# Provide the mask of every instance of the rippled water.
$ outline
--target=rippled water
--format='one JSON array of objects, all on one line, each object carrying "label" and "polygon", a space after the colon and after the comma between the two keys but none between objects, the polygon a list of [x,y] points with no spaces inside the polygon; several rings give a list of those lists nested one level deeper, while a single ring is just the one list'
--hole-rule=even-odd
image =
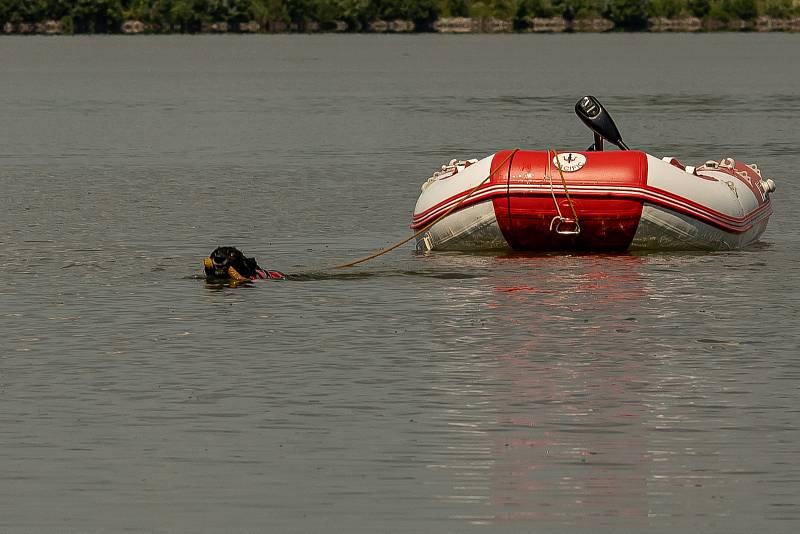
[{"label": "rippled water", "polygon": [[[800,309],[797,174],[800,133],[796,34],[540,36],[271,36],[0,38],[0,335],[0,532],[636,532],[795,532],[800,522],[798,399]],[[453,157],[483,156],[501,148],[585,148],[592,137],[571,113],[575,100],[587,92],[608,105],[629,145],[692,163],[730,155],[758,165],[778,183],[771,225],[760,245],[740,252],[627,255],[414,255],[410,246],[346,273],[323,270],[405,237],[419,185],[437,166]],[[238,245],[268,267],[305,275],[303,280],[218,289],[199,280],[201,258],[220,244]]]}]

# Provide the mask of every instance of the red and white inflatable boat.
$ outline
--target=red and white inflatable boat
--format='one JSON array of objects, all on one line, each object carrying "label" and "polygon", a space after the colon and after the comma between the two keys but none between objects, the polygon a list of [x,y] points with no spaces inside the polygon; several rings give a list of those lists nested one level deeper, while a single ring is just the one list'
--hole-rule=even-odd
[{"label": "red and white inflatable boat", "polygon": [[[571,152],[504,150],[481,160],[450,162],[424,184],[412,218],[412,228],[421,232],[417,237],[417,250],[448,250],[509,249],[532,251],[584,250],[589,251],[619,251],[637,249],[739,249],[757,241],[766,229],[772,211],[770,195],[776,188],[772,179],[764,179],[756,165],[748,165],[729,158],[707,162],[697,167],[685,166],[673,158],[660,159],[640,151],[627,149],[606,111],[593,97],[583,97],[576,106],[577,115],[596,133],[592,150]],[[624,150],[602,151],[603,138],[619,146]]]}]

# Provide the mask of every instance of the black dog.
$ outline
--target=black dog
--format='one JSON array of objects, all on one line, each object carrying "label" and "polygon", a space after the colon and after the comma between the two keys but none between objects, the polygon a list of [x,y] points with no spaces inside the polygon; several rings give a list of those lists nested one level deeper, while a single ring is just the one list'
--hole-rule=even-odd
[{"label": "black dog", "polygon": [[205,274],[208,279],[242,281],[264,279],[284,279],[287,277],[278,271],[266,270],[261,268],[253,257],[247,258],[241,251],[234,247],[217,247],[203,262]]}]

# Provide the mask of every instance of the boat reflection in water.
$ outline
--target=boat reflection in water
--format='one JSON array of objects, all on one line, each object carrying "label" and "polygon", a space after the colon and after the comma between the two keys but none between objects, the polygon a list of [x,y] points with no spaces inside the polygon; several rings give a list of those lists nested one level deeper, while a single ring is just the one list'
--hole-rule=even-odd
[{"label": "boat reflection in water", "polygon": [[[492,279],[483,289],[450,289],[455,315],[478,309],[482,321],[454,320],[444,327],[464,329],[452,358],[441,362],[439,388],[452,399],[440,416],[447,438],[440,460],[428,467],[446,474],[450,490],[439,498],[466,506],[452,517],[480,524],[533,519],[587,527],[607,519],[610,525],[644,526],[658,512],[668,513],[672,503],[659,497],[660,483],[675,476],[693,480],[698,476],[670,463],[661,473],[659,467],[674,454],[691,454],[691,443],[681,443],[677,451],[671,437],[665,447],[659,443],[657,431],[680,425],[685,418],[671,406],[686,393],[667,391],[671,383],[683,390],[694,390],[698,378],[675,373],[671,366],[672,349],[659,342],[660,323],[672,313],[662,302],[674,288],[654,292],[643,267],[660,259],[625,255],[512,257],[490,259]],[[472,347],[486,347],[486,337],[492,338],[496,356],[469,353]],[[643,338],[656,334],[649,344]]]}]

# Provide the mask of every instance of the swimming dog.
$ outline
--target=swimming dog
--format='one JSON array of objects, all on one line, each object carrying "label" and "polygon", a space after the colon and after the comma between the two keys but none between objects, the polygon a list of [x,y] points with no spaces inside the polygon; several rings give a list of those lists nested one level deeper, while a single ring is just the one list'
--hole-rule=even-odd
[{"label": "swimming dog", "polygon": [[237,282],[264,279],[286,279],[285,275],[279,271],[267,270],[261,268],[253,257],[248,258],[241,251],[234,247],[217,247],[208,257],[203,260],[204,271],[207,279],[222,280],[231,280]]}]

